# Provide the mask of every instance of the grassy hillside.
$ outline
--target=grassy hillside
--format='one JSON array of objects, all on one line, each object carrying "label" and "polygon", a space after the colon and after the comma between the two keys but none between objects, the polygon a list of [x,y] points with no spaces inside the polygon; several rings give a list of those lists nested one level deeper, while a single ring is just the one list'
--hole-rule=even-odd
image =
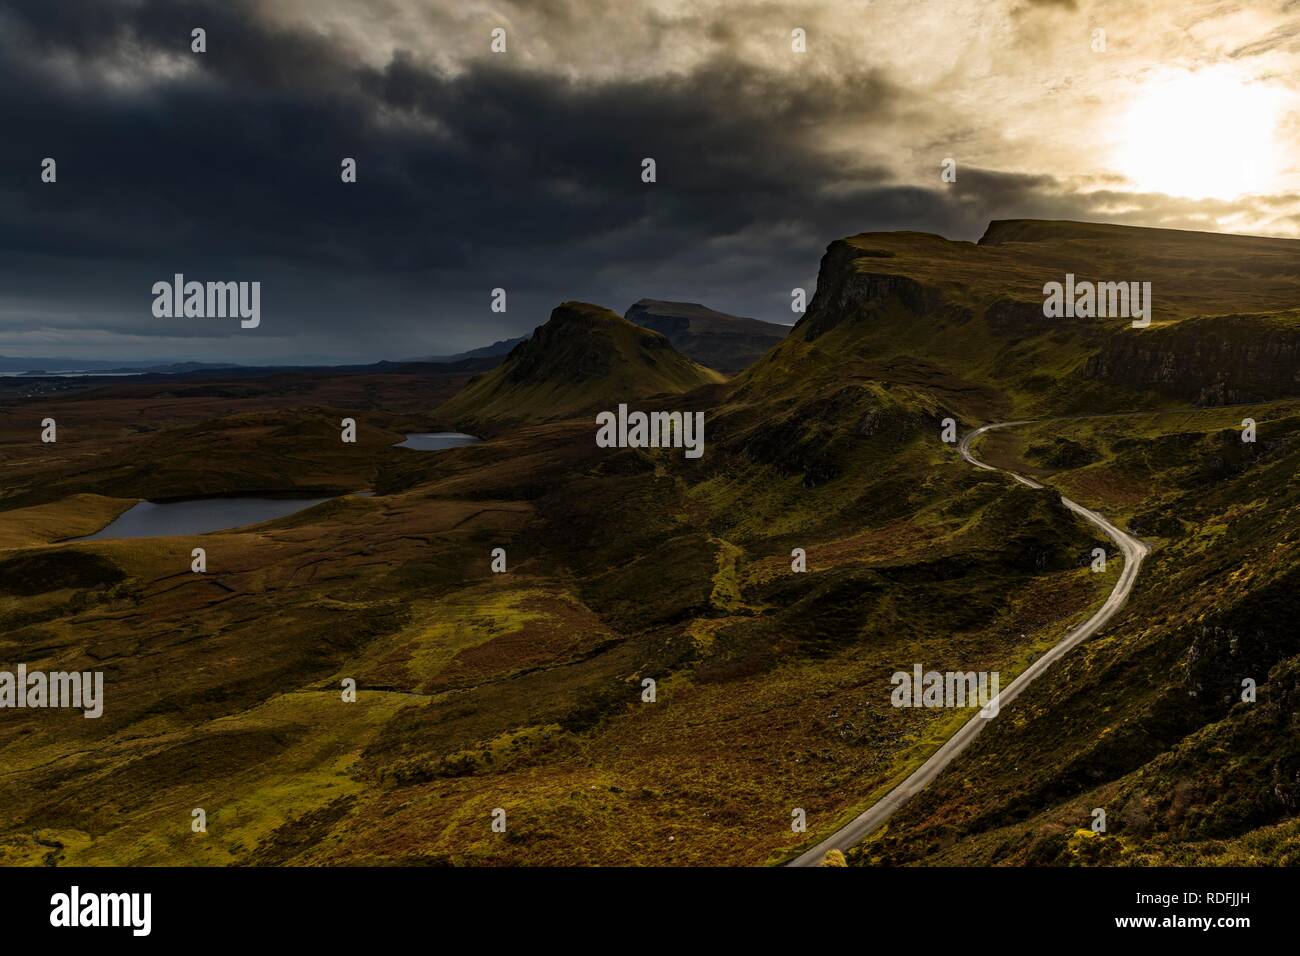
[{"label": "grassy hillside", "polygon": [[501,366],[471,381],[464,391],[441,406],[436,414],[457,427],[477,433],[500,429],[502,425],[562,418],[596,410],[613,409],[619,404],[662,394],[677,394],[705,385],[725,381],[725,377],[680,355],[661,334],[638,327],[606,309],[585,303],[569,302],[556,307],[547,323],[514,348]]},{"label": "grassy hillside", "polygon": [[[1016,703],[1016,719],[992,726],[945,776],[850,858],[863,863],[1200,864],[1295,863],[1294,838],[1300,791],[1300,646],[1292,626],[1300,609],[1296,579],[1300,522],[1300,403],[1286,402],[1256,407],[1048,422],[1004,433],[982,451],[991,460],[1041,476],[1091,506],[1108,509],[1157,546],[1118,625],[1072,654],[1052,678],[1035,685]],[[1259,423],[1256,443],[1241,442],[1241,419],[1249,414]],[[1106,833],[1089,832],[1095,808],[1106,810]],[[1243,701],[1243,679],[1255,681],[1256,700]]]},{"label": "grassy hillside", "polygon": [[[105,717],[11,711],[0,754],[26,781],[0,799],[0,857],[12,863],[750,863],[777,861],[805,839],[789,830],[791,808],[804,808],[813,831],[826,830],[927,755],[961,714],[892,708],[888,675],[913,663],[1016,672],[1053,640],[1062,619],[1086,616],[1111,583],[1084,567],[1095,537],[1048,494],[1010,486],[966,467],[933,427],[939,404],[925,389],[842,381],[827,367],[758,401],[728,399],[718,385],[671,396],[674,405],[707,411],[707,454],[696,462],[660,450],[596,449],[587,420],[504,428],[486,443],[428,455],[389,447],[386,440],[415,420],[404,380],[395,375],[328,407],[284,408],[278,387],[243,392],[227,406],[205,407],[212,430],[200,428],[196,396],[99,392],[88,407],[69,401],[67,421],[108,430],[93,442],[70,441],[49,458],[23,426],[4,430],[2,446],[24,461],[0,526],[0,657],[38,667],[93,667],[106,671]],[[342,498],[257,528],[194,537],[46,544],[112,516],[129,489],[196,487],[254,487],[278,473],[281,487],[327,473],[372,483],[376,498]],[[343,446],[325,426],[362,401],[375,439]],[[536,360],[568,381],[583,356],[561,341]],[[122,417],[93,420],[92,408],[148,411],[149,432],[127,439]],[[606,378],[581,364],[589,402],[617,399]],[[657,344],[663,338],[596,314],[599,329]],[[214,462],[160,455],[170,440],[211,450]],[[207,548],[208,574],[189,572],[190,548]],[[489,828],[492,808],[508,810],[507,838]],[[340,700],[340,681],[352,677],[360,690],[355,705]],[[491,548],[507,549],[508,573],[490,572]],[[191,833],[192,808],[208,811],[208,834]],[[642,702],[642,680],[658,681],[657,701]],[[807,571],[792,570],[793,548],[807,551]],[[56,501],[30,504],[41,487]]]},{"label": "grassy hillside", "polygon": [[[375,374],[287,373],[257,378],[179,378],[147,382],[119,379],[0,379],[0,511],[32,507],[86,494],[119,499],[155,499],[261,493],[279,496],[337,494],[369,488],[383,469],[406,458],[402,450],[389,447],[409,432],[427,430],[436,423],[429,414],[430,406],[457,393],[471,376],[468,372],[428,366]],[[357,444],[341,442],[341,420],[349,416],[357,422]],[[41,443],[41,421],[48,416],[57,422],[57,443]]]},{"label": "grassy hillside", "polygon": [[[900,669],[998,670],[1004,684],[1099,606],[1122,568],[1116,553],[1100,575],[1088,569],[1097,534],[1061,505],[1055,487],[1124,524],[1155,547],[1117,624],[1072,653],[1004,712],[937,783],[853,855],[853,863],[1277,862],[1292,859],[1297,810],[1295,549],[1300,540],[1300,397],[1239,408],[1192,408],[1184,382],[1210,382],[1204,401],[1291,386],[1260,368],[1286,357],[1290,274],[1276,269],[1293,244],[1134,230],[1112,251],[1107,226],[996,223],[981,246],[903,232],[833,243],[808,314],[790,336],[732,383],[678,355],[663,337],[595,307],[568,303],[498,368],[471,382],[422,372],[195,383],[114,384],[6,394],[0,417],[0,667],[103,669],[105,715],[7,710],[0,757],[24,785],[0,789],[0,862],[28,864],[758,864],[776,862],[863,809],[939,747],[969,712],[891,707],[889,675]],[[1183,286],[1196,292],[1143,331],[1081,323],[1047,328],[1030,294],[1049,269],[1211,269],[1209,249],[1232,274]],[[253,528],[187,537],[59,543],[106,523],[136,497],[372,488]],[[696,461],[661,449],[597,449],[586,413],[628,401],[706,413],[706,454]],[[1051,484],[1036,491],[968,465],[939,436],[944,417],[976,423],[1036,409],[1083,409],[1089,418],[1057,418],[986,436],[979,454]],[[483,443],[431,454],[390,447],[402,433],[442,424],[490,435]],[[1283,330],[1262,352],[1241,347],[1241,321]],[[1078,836],[1096,806],[1108,809],[1106,836]],[[341,444],[336,419],[357,417],[360,441]],[[40,444],[38,422],[58,418],[59,444]],[[208,573],[188,570],[192,547],[207,548]],[[1239,702],[1242,676],[1259,683],[1257,703]],[[1259,442],[1240,442],[1245,415],[1258,421]],[[792,809],[807,811],[808,834],[790,832]],[[208,811],[207,834],[189,828],[194,807]],[[493,809],[507,810],[507,834],[491,831]],[[1173,370],[1155,386],[1139,377],[1148,369]],[[505,574],[490,568],[496,547],[509,556]],[[360,691],[354,704],[339,695],[349,677]]]}]

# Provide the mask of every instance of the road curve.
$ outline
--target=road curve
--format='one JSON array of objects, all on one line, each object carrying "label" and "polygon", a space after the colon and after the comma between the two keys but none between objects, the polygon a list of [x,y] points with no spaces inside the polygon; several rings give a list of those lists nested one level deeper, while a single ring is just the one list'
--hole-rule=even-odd
[{"label": "road curve", "polygon": [[[973,716],[917,769],[877,802],[838,831],[790,861],[787,865],[799,867],[819,866],[830,849],[846,850],[860,842],[935,778],[967,747],[990,720],[1056,661],[1104,627],[1126,601],[1136,580],[1142,562],[1149,553],[1147,545],[1117,527],[1102,516],[1062,496],[1061,501],[1068,508],[1098,527],[1118,545],[1124,556],[1123,570],[1107,600],[1089,619],[1075,628],[1001,691],[990,705]],[[973,441],[990,430],[1030,423],[1026,420],[991,424],[971,431],[962,438],[958,450],[967,462],[983,471],[1002,471],[1029,488],[1040,489],[1042,485],[1018,474],[993,467],[975,458],[970,449]]]}]

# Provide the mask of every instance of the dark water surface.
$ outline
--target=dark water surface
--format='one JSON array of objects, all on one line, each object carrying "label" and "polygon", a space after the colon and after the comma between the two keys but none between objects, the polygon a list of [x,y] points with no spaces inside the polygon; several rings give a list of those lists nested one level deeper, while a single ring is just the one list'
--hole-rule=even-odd
[{"label": "dark water surface", "polygon": [[440,432],[436,433],[412,433],[406,435],[406,440],[394,446],[424,451],[433,451],[459,447],[479,442],[478,438],[467,434],[456,432]]},{"label": "dark water surface", "polygon": [[[193,535],[249,526],[295,513],[331,499],[327,498],[279,498],[235,497],[157,503],[146,501],[139,502],[97,533],[76,540],[94,540]],[[476,443],[481,439],[459,432],[410,433],[398,446],[423,451],[437,451]],[[372,496],[374,492],[357,492],[359,496]]]},{"label": "dark water surface", "polygon": [[159,503],[143,501],[132,507],[100,531],[77,540],[115,539],[200,534],[252,525],[291,514],[321,503],[329,498],[291,499],[251,498],[209,499]]}]

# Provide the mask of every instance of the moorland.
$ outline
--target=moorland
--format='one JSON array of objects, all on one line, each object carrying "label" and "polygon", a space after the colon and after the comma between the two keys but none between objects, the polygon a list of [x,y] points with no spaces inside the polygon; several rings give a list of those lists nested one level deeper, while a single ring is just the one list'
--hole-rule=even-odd
[{"label": "moorland", "polygon": [[[970,713],[891,707],[891,673],[925,668],[1000,672],[1003,686],[1103,602],[1124,562],[1112,543],[1060,504],[1061,492],[1118,522],[1153,548],[1128,604],[1105,632],[1078,648],[1001,713],[948,771],[847,857],[850,864],[1294,863],[1300,799],[1300,644],[1294,635],[1300,531],[1300,241],[1024,220],[993,223],[979,244],[908,232],[863,234],[830,243],[806,315],[756,358],[751,326],[726,372],[680,353],[666,336],[595,304],[564,303],[508,354],[474,366],[409,363],[368,370],[154,375],[117,379],[0,379],[0,668],[103,671],[104,715],[42,710],[0,711],[0,863],[32,865],[117,864],[779,864],[861,811],[930,755]],[[238,495],[331,499],[279,520],[200,536],[82,541],[136,503]],[[696,461],[667,449],[597,448],[593,415],[634,399],[640,408],[705,413],[708,450]],[[1152,324],[1043,317],[1042,285],[1066,275],[1151,281]],[[1026,421],[981,438],[980,457],[1041,481],[1039,490],[970,467],[941,436],[945,422]],[[395,447],[407,432],[465,430],[486,440],[434,453]],[[702,356],[725,350],[726,323],[713,324]],[[58,421],[58,442],[41,442],[43,419]],[[1089,829],[1095,808],[1107,809],[1107,832]],[[356,442],[340,441],[342,419],[356,420]],[[206,572],[191,571],[193,548],[206,549]]]}]

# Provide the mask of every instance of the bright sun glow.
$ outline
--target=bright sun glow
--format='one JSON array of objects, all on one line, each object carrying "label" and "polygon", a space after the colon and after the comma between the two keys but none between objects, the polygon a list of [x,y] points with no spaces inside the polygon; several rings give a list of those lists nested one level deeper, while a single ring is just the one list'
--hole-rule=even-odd
[{"label": "bright sun glow", "polygon": [[1135,96],[1122,120],[1114,166],[1141,190],[1182,197],[1231,199],[1245,194],[1265,192],[1275,185],[1282,158],[1274,134],[1283,106],[1279,92],[1259,84],[1249,84],[1227,71],[1208,70],[1197,73],[1180,73],[1147,83]]}]

